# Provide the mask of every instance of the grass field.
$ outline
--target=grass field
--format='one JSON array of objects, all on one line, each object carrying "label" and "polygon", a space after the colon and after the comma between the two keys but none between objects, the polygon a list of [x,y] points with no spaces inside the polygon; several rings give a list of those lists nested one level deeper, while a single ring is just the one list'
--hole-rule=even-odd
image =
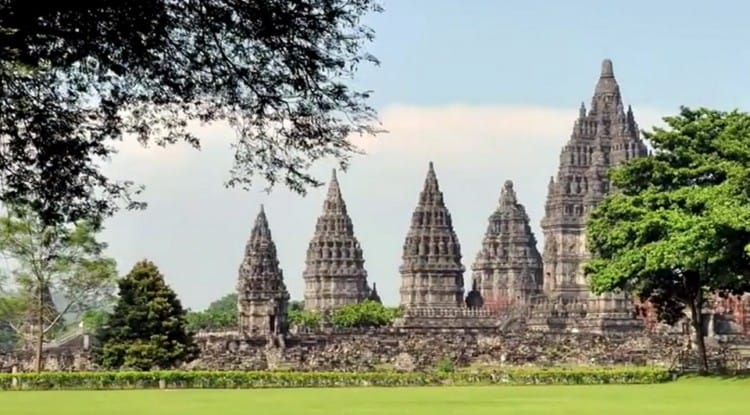
[{"label": "grass field", "polygon": [[750,380],[686,379],[672,383],[655,385],[619,386],[613,385],[591,386],[520,386],[389,388],[226,390],[170,390],[0,392],[0,413],[11,415],[101,415],[245,415],[249,414],[268,415],[387,415],[391,414],[440,415],[529,414],[666,415],[672,414],[691,415],[750,414],[750,401],[747,394],[750,389]]}]

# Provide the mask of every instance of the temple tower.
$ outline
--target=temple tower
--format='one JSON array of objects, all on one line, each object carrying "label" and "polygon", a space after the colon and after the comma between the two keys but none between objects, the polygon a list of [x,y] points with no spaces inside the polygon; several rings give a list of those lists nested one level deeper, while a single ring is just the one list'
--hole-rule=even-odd
[{"label": "temple tower", "polygon": [[342,196],[339,184],[334,169],[326,198],[323,205],[323,211],[317,222],[314,235],[311,240],[307,251],[306,266],[303,275],[305,283],[304,297],[306,309],[322,311],[328,310],[341,306],[360,302],[368,297],[369,291],[362,250],[354,234],[352,221],[347,212],[347,208]]},{"label": "temple tower", "polygon": [[542,259],[536,245],[536,239],[529,224],[529,218],[523,205],[519,204],[511,180],[504,182],[499,201],[499,205],[489,218],[489,223],[480,249],[472,266],[473,280],[482,296],[485,306],[500,308],[527,303],[531,297],[541,293],[543,281],[543,268]]},{"label": "temple tower", "polygon": [[411,225],[405,240],[402,257],[403,262],[399,269],[401,275],[400,304],[408,308],[427,307],[463,307],[463,273],[465,269],[461,263],[460,245],[452,224],[451,216],[444,203],[432,162],[430,162],[426,179],[415,210],[412,216]]},{"label": "temple tower", "polygon": [[611,192],[607,174],[611,167],[630,159],[647,155],[646,144],[641,140],[631,107],[625,109],[611,61],[606,59],[602,64],[600,76],[596,86],[589,111],[582,103],[570,138],[561,151],[557,176],[550,179],[544,217],[541,224],[545,242],[543,258],[544,262],[544,288],[546,292],[565,298],[589,298],[589,290],[582,268],[583,262],[590,257],[585,245],[585,228],[587,213]]},{"label": "temple tower", "polygon": [[239,268],[239,276],[237,285],[239,330],[246,335],[260,335],[277,334],[285,332],[287,327],[286,313],[289,295],[284,283],[282,271],[279,267],[276,249],[264,210],[262,205],[246,245],[244,258]]}]

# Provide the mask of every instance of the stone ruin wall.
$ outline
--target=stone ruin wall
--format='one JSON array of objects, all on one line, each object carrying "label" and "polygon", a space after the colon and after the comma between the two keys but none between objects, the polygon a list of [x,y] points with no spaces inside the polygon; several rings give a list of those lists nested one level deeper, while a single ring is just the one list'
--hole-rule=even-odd
[{"label": "stone ruin wall", "polygon": [[439,362],[447,358],[458,367],[498,366],[631,365],[657,365],[671,367],[685,346],[684,340],[674,336],[655,335],[629,336],[622,335],[562,334],[523,332],[500,334],[495,330],[472,329],[410,330],[389,328],[389,329],[294,335],[286,339],[284,349],[268,347],[264,339],[244,339],[234,334],[208,334],[200,337],[201,357],[187,366],[192,369],[239,370],[344,371],[348,372],[382,370],[415,371],[434,369]]},{"label": "stone ruin wall", "polygon": [[[619,330],[596,330],[602,328],[591,326],[593,319],[577,315],[581,310],[549,309],[544,308],[501,318],[485,310],[466,310],[458,316],[455,309],[421,310],[425,314],[402,320],[401,326],[358,330],[324,329],[312,332],[296,331],[283,337],[247,336],[238,332],[200,333],[195,337],[201,352],[199,358],[184,367],[189,370],[278,370],[315,371],[428,370],[447,357],[458,367],[489,365],[496,367],[501,365],[568,366],[593,365],[656,365],[666,367],[678,366],[691,345],[686,325],[671,327],[658,324],[643,324],[639,326],[620,326]],[[750,333],[744,330],[734,313],[719,310],[708,318],[707,343],[716,359],[726,367],[750,368]],[[73,371],[96,370],[90,359],[89,337],[82,335],[63,346],[45,350],[45,369],[51,371]],[[10,372],[14,365],[20,371],[33,371],[34,354],[28,351],[12,354],[0,354],[0,372]],[[614,322],[620,325],[625,321],[644,321],[643,316]]]},{"label": "stone ruin wall", "polygon": [[[216,333],[201,333],[195,337],[201,351],[199,358],[183,367],[189,370],[283,370],[306,371],[345,371],[349,372],[383,370],[413,371],[433,369],[441,360],[449,359],[458,367],[485,365],[530,365],[545,366],[568,365],[618,365],[622,364],[671,366],[685,345],[681,337],[644,334],[640,336],[521,332],[502,334],[493,329],[460,329],[422,330],[386,328],[365,330],[333,331],[326,333],[300,333],[287,336],[282,347],[272,345],[267,337],[245,337],[236,332]],[[47,350],[45,354],[45,369],[52,371],[75,371],[96,370],[89,358],[89,351],[78,349]],[[0,369],[6,373],[15,365],[18,371],[33,371],[33,352],[11,355],[0,355]]]},{"label": "stone ruin wall", "polygon": [[[195,337],[201,352],[199,358],[182,368],[188,370],[273,370],[296,371],[338,371],[355,372],[379,370],[414,371],[431,370],[444,359],[450,359],[456,367],[545,366],[571,366],[652,365],[670,368],[679,367],[689,346],[689,339],[684,335],[655,332],[597,334],[562,332],[537,332],[525,329],[502,332],[495,328],[457,329],[424,329],[383,328],[363,330],[332,330],[325,332],[288,334],[280,347],[278,340],[267,337],[246,337],[237,332],[201,333]],[[79,348],[63,348],[45,351],[45,371],[79,371],[96,370],[90,359],[90,351]],[[750,344],[747,336],[725,337],[720,341],[709,341],[712,352],[724,367],[750,368],[750,362],[732,351],[737,343]],[[33,370],[33,353],[0,354],[0,371],[9,373],[14,365],[21,372]]]}]

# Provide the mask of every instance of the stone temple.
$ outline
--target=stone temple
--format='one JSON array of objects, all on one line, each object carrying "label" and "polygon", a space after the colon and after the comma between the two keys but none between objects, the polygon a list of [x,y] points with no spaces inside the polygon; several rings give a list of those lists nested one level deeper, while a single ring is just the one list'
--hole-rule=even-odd
[{"label": "stone temple", "polygon": [[239,269],[239,276],[237,285],[238,301],[238,315],[240,332],[247,335],[264,334],[276,334],[286,330],[286,310],[289,298],[277,256],[276,247],[273,241],[265,212],[261,207],[245,249],[245,255]]},{"label": "stone temple", "polygon": [[516,304],[525,304],[541,293],[543,284],[543,266],[541,256],[536,246],[536,240],[529,223],[529,218],[523,205],[518,202],[512,181],[508,180],[505,183],[500,196],[499,205],[489,218],[489,223],[480,250],[472,266],[473,278],[481,295],[485,306],[502,308]]},{"label": "stone temple", "polygon": [[[586,300],[591,298],[582,268],[583,263],[590,257],[585,245],[585,233],[586,215],[611,191],[607,176],[609,168],[632,158],[646,156],[649,152],[642,139],[631,108],[624,108],[619,86],[615,78],[611,60],[604,60],[589,110],[582,104],[570,138],[561,151],[557,176],[550,179],[542,227],[545,242],[543,258],[544,264],[544,290],[548,295],[561,297],[565,300]],[[608,306],[618,307],[610,302],[618,299],[606,297],[602,300],[610,300]],[[624,307],[628,302],[618,301]]]},{"label": "stone temple", "polygon": [[342,196],[340,186],[334,169],[323,207],[323,211],[317,221],[314,234],[309,244],[307,252],[306,267],[303,274],[305,285],[304,297],[305,308],[309,310],[326,311],[341,306],[361,302],[371,294],[367,282],[367,273],[364,267],[363,251],[354,235],[353,224]]},{"label": "stone temple", "polygon": [[[624,106],[611,61],[604,59],[589,110],[582,104],[569,139],[562,149],[557,174],[550,179],[542,224],[545,251],[540,255],[525,207],[519,202],[513,183],[509,180],[502,186],[498,206],[488,219],[487,229],[470,270],[470,290],[466,293],[461,247],[432,162],[426,176],[404,243],[400,268],[400,305],[404,311],[401,327],[497,327],[511,315],[526,322],[529,329],[544,330],[552,326],[559,330],[629,330],[638,326],[631,299],[618,295],[595,296],[590,293],[581,266],[590,257],[585,245],[585,227],[587,214],[611,191],[607,176],[609,168],[632,158],[648,155],[632,110]],[[362,249],[357,239],[334,170],[323,207],[307,252],[306,267],[303,274],[305,309],[325,312],[369,299],[380,301],[379,293],[369,287]],[[263,292],[256,295],[243,294],[240,298],[261,298],[281,303],[287,300],[283,284],[263,212],[247,248],[259,250],[257,257],[264,257],[268,268],[257,272],[241,271],[239,287],[246,293],[249,287],[259,287]],[[285,311],[266,308],[262,312],[242,311],[244,331],[268,326],[268,315]],[[247,279],[269,278],[267,283],[242,283]],[[252,242],[262,236],[267,242]],[[263,314],[267,319],[248,317]]]},{"label": "stone temple", "polygon": [[463,302],[464,285],[463,280],[464,267],[461,263],[461,248],[452,224],[451,216],[443,200],[443,194],[440,190],[433,164],[430,162],[424,185],[419,197],[417,206],[413,213],[410,227],[403,246],[403,262],[399,269],[401,276],[401,305],[409,308],[420,307],[459,307]]}]

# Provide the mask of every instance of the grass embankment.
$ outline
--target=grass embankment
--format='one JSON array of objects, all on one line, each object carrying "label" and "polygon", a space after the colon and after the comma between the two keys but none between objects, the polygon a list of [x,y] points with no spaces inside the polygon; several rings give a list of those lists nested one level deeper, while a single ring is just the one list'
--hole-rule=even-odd
[{"label": "grass embankment", "polygon": [[245,415],[250,413],[268,415],[402,415],[485,415],[509,414],[548,415],[577,414],[637,415],[641,414],[678,415],[732,415],[750,413],[750,401],[744,397],[750,388],[750,379],[686,378],[674,382],[651,385],[519,386],[496,387],[492,386],[405,388],[322,388],[296,389],[208,390],[60,391],[24,392],[0,392],[0,406],[3,414],[22,415],[98,415],[102,414],[115,415]]}]

